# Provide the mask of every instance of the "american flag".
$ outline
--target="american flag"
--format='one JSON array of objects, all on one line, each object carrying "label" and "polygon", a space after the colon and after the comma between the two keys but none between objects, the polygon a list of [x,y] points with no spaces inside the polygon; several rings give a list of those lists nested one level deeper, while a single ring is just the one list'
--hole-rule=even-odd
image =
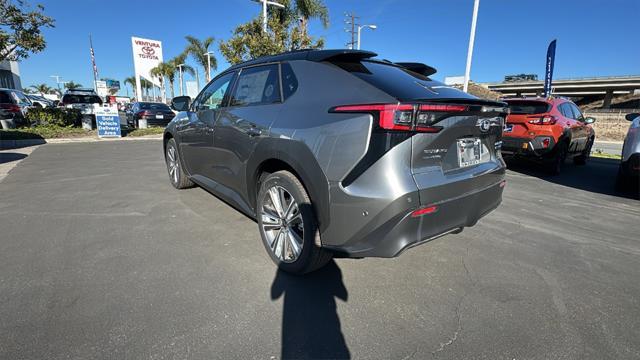
[{"label": "american flag", "polygon": [[94,76],[97,80],[98,76],[98,71],[95,59],[94,49],[93,49],[91,37],[90,38],[90,49],[91,59],[93,67]]}]

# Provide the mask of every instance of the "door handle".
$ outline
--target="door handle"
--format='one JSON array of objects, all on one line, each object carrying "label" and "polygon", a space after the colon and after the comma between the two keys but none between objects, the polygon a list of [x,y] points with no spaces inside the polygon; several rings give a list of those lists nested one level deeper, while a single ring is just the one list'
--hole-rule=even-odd
[{"label": "door handle", "polygon": [[252,137],[259,136],[261,135],[261,131],[259,128],[255,127],[252,127],[246,130],[247,134]]}]

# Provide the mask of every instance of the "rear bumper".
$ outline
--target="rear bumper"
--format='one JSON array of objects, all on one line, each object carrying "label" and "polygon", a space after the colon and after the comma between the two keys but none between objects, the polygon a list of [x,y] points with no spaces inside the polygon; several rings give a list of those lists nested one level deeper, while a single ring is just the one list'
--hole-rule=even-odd
[{"label": "rear bumper", "polygon": [[[501,202],[504,183],[501,181],[484,188],[436,204],[437,210],[433,213],[416,217],[412,217],[411,213],[418,208],[406,210],[389,219],[363,237],[356,240],[350,241],[342,246],[324,246],[336,252],[338,256],[353,257],[394,257],[400,255],[404,250],[424,243],[447,234],[460,231],[465,227],[473,226],[481,218],[496,208]],[[391,204],[389,208],[394,208],[396,204]]]},{"label": "rear bumper", "polygon": [[640,153],[634,153],[629,157],[627,161],[620,162],[620,168],[622,173],[625,177],[634,178],[640,178]]},{"label": "rear bumper", "polygon": [[[533,138],[523,138],[503,136],[502,141],[501,151],[504,156],[541,157],[551,152],[556,143],[554,138],[549,136],[540,136]],[[544,140],[548,140],[548,146],[544,145]]]}]

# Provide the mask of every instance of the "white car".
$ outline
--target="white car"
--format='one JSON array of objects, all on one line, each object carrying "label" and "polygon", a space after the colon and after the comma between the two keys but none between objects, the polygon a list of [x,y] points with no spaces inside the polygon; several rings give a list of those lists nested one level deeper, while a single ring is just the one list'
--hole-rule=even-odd
[{"label": "white car", "polygon": [[626,188],[635,185],[634,190],[638,190],[640,183],[640,113],[631,113],[626,115],[626,119],[632,122],[624,141],[622,152],[622,157],[618,174],[617,183],[619,188]]}]

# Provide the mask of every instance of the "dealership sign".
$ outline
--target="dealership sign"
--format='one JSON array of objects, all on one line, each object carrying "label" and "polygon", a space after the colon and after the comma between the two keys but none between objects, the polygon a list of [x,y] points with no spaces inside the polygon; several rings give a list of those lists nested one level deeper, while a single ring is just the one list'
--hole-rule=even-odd
[{"label": "dealership sign", "polygon": [[96,119],[96,124],[99,138],[108,137],[121,137],[121,133],[120,120],[118,111],[117,106],[113,106],[96,104],[94,106],[94,112]]},{"label": "dealership sign", "polygon": [[132,45],[137,94],[141,94],[141,88],[140,77],[142,77],[159,87],[161,86],[160,78],[151,76],[150,71],[163,61],[162,50],[162,45],[161,41],[132,37]]}]

